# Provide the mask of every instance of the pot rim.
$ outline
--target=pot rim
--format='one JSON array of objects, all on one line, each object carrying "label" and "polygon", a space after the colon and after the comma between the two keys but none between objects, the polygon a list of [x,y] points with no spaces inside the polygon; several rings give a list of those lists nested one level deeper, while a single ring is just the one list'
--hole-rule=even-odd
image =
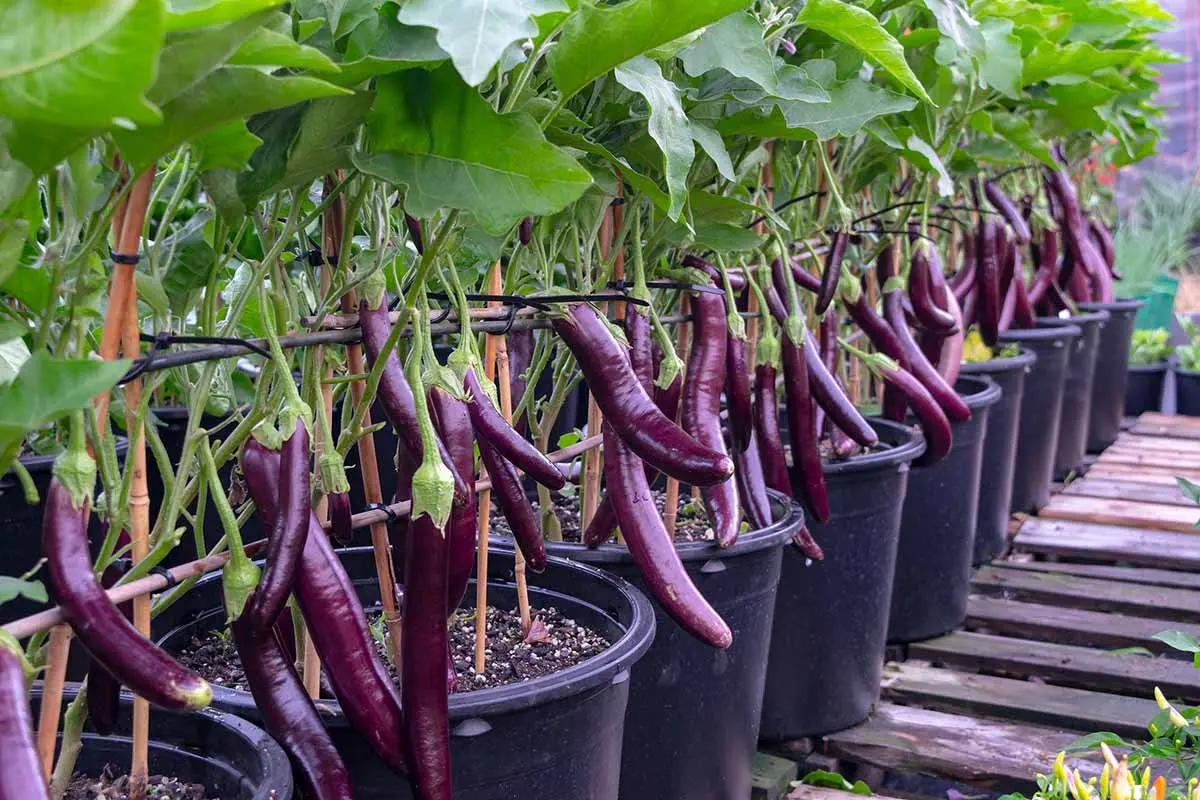
[{"label": "pot rim", "polygon": [[[158,708],[153,709],[155,714],[169,714],[180,717],[203,716],[231,730],[244,741],[250,751],[256,753],[263,765],[263,774],[258,787],[253,796],[253,800],[264,800],[284,796],[291,797],[295,793],[291,763],[281,745],[262,728],[232,713],[219,710],[210,706],[193,711],[174,711]],[[77,682],[66,682],[63,687],[63,700],[73,700],[78,693],[81,684]],[[135,696],[126,689],[121,689],[120,706],[132,705]],[[43,690],[43,680],[37,680],[31,688],[31,697],[40,700]],[[187,748],[183,752],[207,759],[211,758],[210,751]],[[158,740],[151,737],[151,741],[174,746],[170,740]],[[233,768],[234,764],[226,763],[226,768]],[[114,736],[113,741],[122,737]],[[248,776],[241,774],[243,780]]]},{"label": "pot rim", "polygon": [[[45,455],[22,456],[17,459],[25,469],[32,474],[48,473],[52,468],[59,454],[47,454]],[[129,443],[126,436],[116,436],[115,446],[119,458],[127,452]],[[13,475],[11,468],[0,476],[2,478]]]},{"label": "pot rim", "polygon": [[[450,694],[447,700],[451,723],[475,717],[504,714],[578,695],[613,682],[621,673],[629,670],[651,646],[656,632],[654,611],[650,602],[641,591],[623,579],[595,567],[559,556],[549,555],[548,564],[579,573],[579,577],[605,584],[623,598],[629,610],[629,622],[624,624],[607,609],[598,609],[618,627],[624,628],[623,633],[599,654],[557,672],[502,686]],[[256,707],[251,692],[212,684],[214,705],[226,708]],[[343,726],[348,724],[336,697],[314,701],[327,721]],[[514,547],[493,538],[488,545],[491,554],[514,557]],[[373,553],[372,546],[336,549],[337,554]],[[488,585],[503,588],[514,586],[506,581],[491,580]],[[212,613],[222,613],[215,607],[195,619],[193,623]],[[201,581],[220,579],[219,573],[211,573]],[[158,643],[179,628],[174,628],[157,638]],[[550,594],[564,595],[563,590],[546,590]],[[581,605],[590,605],[586,600],[574,598]]]},{"label": "pot rim", "polygon": [[1011,372],[1030,367],[1037,361],[1037,355],[1035,351],[1022,347],[1017,355],[1000,358],[995,358],[982,362],[964,362],[960,368],[960,375],[977,376]]},{"label": "pot rim", "polygon": [[[1151,364],[1128,364],[1127,368],[1129,372],[1149,373],[1161,372],[1165,372],[1173,366],[1172,358],[1167,358]],[[1176,369],[1181,372],[1187,372],[1184,370]]]},{"label": "pot rim", "polygon": [[[972,411],[988,408],[1000,400],[1002,393],[1000,386],[996,382],[986,375],[960,375],[955,384],[955,391]],[[966,393],[958,388],[958,385],[964,381],[970,384],[983,384],[971,392]]]},{"label": "pot rim", "polygon": [[1066,325],[1098,324],[1109,320],[1111,315],[1108,309],[1099,308],[1094,310],[1084,310],[1084,312],[1064,317],[1056,316],[1041,316],[1035,317],[1035,323],[1039,326],[1059,327]]},{"label": "pot rim", "polygon": [[1126,298],[1122,298],[1109,302],[1082,302],[1077,304],[1078,308],[1085,310],[1131,311],[1135,311],[1145,306],[1145,301],[1140,299]]},{"label": "pot rim", "polygon": [[[779,492],[767,489],[773,507],[784,509],[770,526],[741,533],[733,546],[722,549],[712,541],[677,542],[675,548],[683,562],[717,560],[744,555],[783,544],[791,540],[792,533],[804,522],[804,513],[800,506]],[[576,542],[546,543],[551,552],[560,553],[569,558],[577,554],[587,553],[586,561],[590,564],[629,563],[632,559],[626,546],[613,543],[602,544],[594,548]]]},{"label": "pot rim", "polygon": [[1000,340],[1022,343],[1033,342],[1068,341],[1082,336],[1082,330],[1078,325],[1067,323],[1057,326],[1027,329],[1014,329],[1000,333]]},{"label": "pot rim", "polygon": [[908,464],[917,458],[924,452],[926,444],[922,434],[907,425],[873,416],[867,419],[879,435],[882,442],[886,434],[890,434],[890,438],[900,438],[899,442],[885,449],[855,456],[846,460],[823,462],[823,471],[826,476],[841,475]]}]

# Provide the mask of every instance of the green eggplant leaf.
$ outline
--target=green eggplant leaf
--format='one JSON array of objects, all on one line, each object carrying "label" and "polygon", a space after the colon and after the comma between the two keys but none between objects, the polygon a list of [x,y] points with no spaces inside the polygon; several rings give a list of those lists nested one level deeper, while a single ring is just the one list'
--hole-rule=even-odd
[{"label": "green eggplant leaf", "polygon": [[589,0],[583,0],[564,22],[558,42],[547,54],[547,63],[552,79],[565,96],[570,96],[592,81],[631,59],[700,29],[750,5],[749,0],[633,0],[615,5],[598,6]]},{"label": "green eggplant leaf", "polygon": [[853,47],[886,71],[921,100],[932,105],[931,99],[905,59],[903,48],[891,33],[886,30],[871,12],[839,0],[808,0],[797,18],[797,22]]},{"label": "green eggplant leaf", "polygon": [[538,36],[538,26],[533,18],[550,13],[569,11],[565,0],[460,0],[450,3],[439,0],[409,0],[400,9],[399,22],[407,25],[428,27],[437,30],[437,43],[448,55],[467,85],[476,86],[483,82],[500,61],[506,49],[512,45]]},{"label": "green eggplant leaf", "polygon": [[499,233],[524,216],[542,216],[557,212],[578,198],[591,183],[591,176],[574,158],[548,142],[532,118],[523,113],[499,114],[447,64],[431,72],[411,70],[379,78],[369,122],[371,150],[354,154],[354,163],[364,173],[406,187],[405,208],[416,217],[426,218],[441,208],[460,208],[473,214],[488,232]]},{"label": "green eggplant leaf", "polygon": [[162,118],[160,112],[144,95],[153,82],[159,51],[163,41],[165,10],[163,0],[96,0],[84,3],[47,2],[43,0],[8,0],[0,6],[0,117],[83,128],[154,124]]}]

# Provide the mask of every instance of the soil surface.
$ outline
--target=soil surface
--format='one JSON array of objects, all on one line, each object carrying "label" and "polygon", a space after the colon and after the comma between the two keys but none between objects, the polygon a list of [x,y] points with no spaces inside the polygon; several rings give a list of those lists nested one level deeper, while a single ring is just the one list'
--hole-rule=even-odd
[{"label": "soil surface", "polygon": [[[682,485],[680,489],[674,539],[678,542],[710,541],[714,538],[709,528],[701,500],[693,501],[688,487]],[[576,543],[581,541],[580,523],[581,517],[578,495],[552,494],[554,512],[560,527],[562,541]],[[493,533],[504,536],[511,536],[510,529],[503,515],[493,503],[490,518],[489,528]],[[666,506],[666,492],[662,490],[653,490],[657,507],[661,516]],[[538,502],[536,498],[531,501],[534,509],[540,511]]]},{"label": "soil surface", "polygon": [[[450,621],[448,632],[457,681],[452,691],[463,692],[511,684],[554,673],[575,665],[602,652],[610,645],[603,635],[564,616],[554,607],[533,610],[531,631],[528,636],[523,635],[519,612],[488,607],[485,673],[477,675],[474,670],[474,611],[457,611]],[[177,657],[180,662],[214,684],[231,689],[249,691],[236,649],[227,630],[196,635]],[[376,644],[395,680],[396,676],[390,664],[390,652],[383,639],[377,637]],[[381,631],[379,616],[372,618],[372,630]],[[330,696],[325,686],[322,695]]]},{"label": "soil surface", "polygon": [[[65,794],[65,800],[129,800],[129,779],[127,774],[120,773],[114,765],[108,764],[99,777],[95,777],[77,774],[73,776]],[[150,800],[221,800],[211,796],[203,785],[183,782],[175,778],[161,775],[149,775],[146,796]]]}]

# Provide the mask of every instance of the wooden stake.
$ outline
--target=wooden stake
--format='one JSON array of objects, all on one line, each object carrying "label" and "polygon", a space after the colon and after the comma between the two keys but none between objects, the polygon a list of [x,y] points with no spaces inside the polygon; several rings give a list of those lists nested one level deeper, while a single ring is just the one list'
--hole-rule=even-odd
[{"label": "wooden stake", "polygon": [[[479,492],[478,507],[479,511],[477,547],[475,631],[475,674],[483,674],[486,666],[486,627],[488,560],[488,540],[490,520],[491,492],[490,488]],[[493,376],[499,337],[485,336],[484,367],[485,373],[489,378]],[[496,260],[488,279],[489,292],[499,293],[501,288],[500,261]],[[480,481],[487,479],[486,468],[481,464],[479,470]],[[517,558],[521,556],[517,548]]]},{"label": "wooden stake", "polygon": [[69,625],[61,624],[53,627],[49,638],[46,667],[43,676],[43,693],[39,713],[37,745],[45,777],[49,780],[52,774],[59,719],[62,706],[62,695],[72,633]]},{"label": "wooden stake", "polygon": [[[499,334],[496,338],[496,364],[501,411],[505,420],[511,424],[513,414],[510,379],[510,368],[505,337]],[[522,623],[522,630],[527,633],[531,626],[531,616],[526,573],[526,559],[518,547],[515,553],[515,579],[517,590],[518,607]],[[490,293],[500,293],[494,289],[489,289]],[[491,366],[490,362],[485,367]],[[498,269],[494,274],[498,275]]]},{"label": "wooden stake", "polygon": [[[150,512],[146,466],[146,448],[143,425],[136,417],[142,395],[142,380],[139,376],[125,385],[126,420],[130,439],[129,458],[132,458],[133,472],[130,497],[130,517],[131,557],[134,564],[145,558],[149,551]],[[135,695],[132,720],[133,749],[130,776],[130,798],[136,800],[145,797],[148,766],[149,703]],[[125,313],[122,337],[122,348],[126,357],[135,358],[140,350],[136,282],[128,295],[129,305]],[[133,624],[147,639],[150,634],[150,596],[144,595],[133,600]],[[126,227],[135,215],[131,209],[126,217]]]}]

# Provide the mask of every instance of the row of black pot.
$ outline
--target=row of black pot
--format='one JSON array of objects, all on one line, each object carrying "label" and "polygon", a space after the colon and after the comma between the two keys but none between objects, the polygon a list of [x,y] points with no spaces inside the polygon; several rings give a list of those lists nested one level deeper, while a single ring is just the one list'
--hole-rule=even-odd
[{"label": "row of black pot", "polygon": [[1126,391],[1125,412],[1126,416],[1137,416],[1145,412],[1161,410],[1167,373],[1172,372],[1174,379],[1175,413],[1187,416],[1200,416],[1200,371],[1182,369],[1175,360],[1148,365],[1130,365],[1129,370],[1129,380]]}]

